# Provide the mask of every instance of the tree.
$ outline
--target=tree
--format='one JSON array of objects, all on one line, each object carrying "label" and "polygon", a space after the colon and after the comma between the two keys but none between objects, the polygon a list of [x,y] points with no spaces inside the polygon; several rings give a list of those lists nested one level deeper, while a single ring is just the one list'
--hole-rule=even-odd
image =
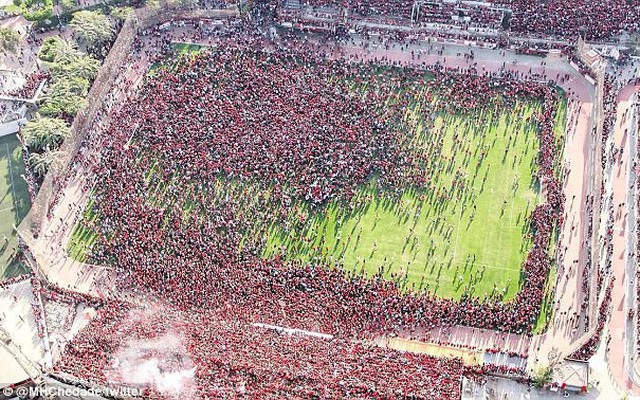
[{"label": "tree", "polygon": [[75,117],[76,114],[86,106],[86,99],[82,96],[70,93],[65,93],[64,95],[58,96],[49,96],[39,110],[43,115],[53,117]]},{"label": "tree", "polygon": [[169,5],[180,8],[184,8],[189,9],[195,8],[198,4],[198,0],[168,0]]},{"label": "tree", "polygon": [[45,176],[47,172],[56,160],[58,156],[59,152],[53,151],[46,151],[42,153],[32,153],[29,155],[28,162],[34,174],[41,178]]},{"label": "tree", "polygon": [[158,0],[145,0],[145,4],[147,8],[154,10],[159,10],[160,8],[160,1]]},{"label": "tree", "polygon": [[69,137],[70,133],[69,125],[64,120],[57,118],[51,118],[43,117],[29,121],[21,131],[22,137],[24,142],[29,148],[31,152],[39,152],[51,150],[57,150],[65,139]]},{"label": "tree", "polygon": [[56,45],[54,49],[52,60],[54,62],[70,62],[86,54],[80,50],[78,48],[76,43],[66,39],[60,38]]},{"label": "tree", "polygon": [[10,52],[14,53],[16,52],[20,37],[17,31],[11,28],[0,27],[0,52]]},{"label": "tree", "polygon": [[132,7],[126,6],[122,6],[124,7],[115,7],[109,12],[110,16],[120,22],[124,22],[128,16],[134,13],[134,9]]},{"label": "tree", "polygon": [[40,58],[47,60],[45,64],[48,68],[52,78],[52,82],[43,98],[44,102],[41,106],[40,111],[43,115],[53,117],[72,117],[87,104],[84,98],[87,93],[91,81],[95,78],[100,67],[100,62],[93,57],[79,50],[75,43],[59,38],[54,38],[44,42],[40,52]]},{"label": "tree", "polygon": [[73,13],[73,18],[70,24],[75,31],[76,36],[78,40],[89,48],[95,48],[109,41],[115,33],[115,30],[110,21],[109,18],[99,11],[88,11],[84,10]]},{"label": "tree", "polygon": [[53,36],[45,39],[40,49],[38,56],[42,61],[65,63],[71,62],[78,58],[83,56],[86,54],[78,49],[76,43],[57,36]]},{"label": "tree", "polygon": [[54,79],[71,78],[82,78],[88,81],[91,81],[95,78],[100,67],[100,62],[93,57],[82,53],[80,56],[72,57],[65,55],[56,56],[53,63],[48,65],[50,71]]},{"label": "tree", "polygon": [[67,115],[73,117],[85,106],[86,102],[85,97],[89,87],[89,81],[81,77],[63,77],[56,80],[49,88],[44,97],[44,102],[39,111],[44,115],[54,117]]},{"label": "tree", "polygon": [[54,58],[56,52],[58,48],[63,40],[59,37],[55,36],[51,36],[44,39],[41,47],[38,53],[38,58],[44,61],[52,62]]},{"label": "tree", "polygon": [[541,388],[551,382],[552,378],[552,367],[542,367],[537,370],[535,374],[532,378],[533,382],[536,387]]},{"label": "tree", "polygon": [[63,10],[64,11],[68,12],[68,11],[72,10],[78,6],[77,1],[75,0],[60,0],[60,2],[59,3]]},{"label": "tree", "polygon": [[21,13],[26,20],[33,21],[44,21],[51,18],[53,15],[53,0],[14,0],[14,4],[20,7]]}]

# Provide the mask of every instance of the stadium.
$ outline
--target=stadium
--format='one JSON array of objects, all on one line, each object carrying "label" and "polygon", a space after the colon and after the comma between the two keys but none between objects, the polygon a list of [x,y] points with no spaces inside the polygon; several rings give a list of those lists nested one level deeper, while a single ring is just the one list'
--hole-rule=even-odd
[{"label": "stadium", "polygon": [[[640,394],[637,374],[636,203],[638,62],[633,43],[640,5],[624,1],[579,2],[573,10],[551,1],[547,6],[517,2],[351,2],[287,0],[243,3],[189,2],[132,5],[125,18],[113,22],[112,38],[98,46],[65,47],[65,38],[46,41],[30,36],[43,66],[2,98],[11,105],[26,105],[26,125],[19,123],[16,143],[24,162],[7,151],[9,179],[22,179],[31,208],[21,216],[14,182],[7,184],[16,220],[2,252],[17,240],[0,286],[2,397],[105,398],[404,399],[547,398],[559,397],[620,398]],[[85,48],[100,60],[77,114],[55,98],[61,66]],[[59,104],[70,133],[37,148],[33,126]],[[50,152],[55,156],[43,171],[32,158]],[[84,31],[73,16],[74,39]],[[72,388],[84,394],[65,395]],[[24,164],[24,174],[12,172]]]}]

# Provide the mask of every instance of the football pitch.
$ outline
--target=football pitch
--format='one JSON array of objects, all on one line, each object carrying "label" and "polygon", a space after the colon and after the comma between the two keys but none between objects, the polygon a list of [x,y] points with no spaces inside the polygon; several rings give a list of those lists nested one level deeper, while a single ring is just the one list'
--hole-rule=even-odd
[{"label": "football pitch", "polygon": [[25,173],[24,166],[20,152],[21,146],[19,141],[15,135],[9,135],[0,138],[0,240],[0,273],[2,278],[8,278],[26,272],[23,266],[16,257],[17,245],[17,236],[13,226],[18,226],[30,208],[30,201],[26,183],[21,175]]},{"label": "football pitch", "polygon": [[[371,186],[362,188],[348,208],[338,202],[331,202],[323,212],[315,212],[306,207],[300,207],[288,217],[293,220],[311,219],[304,229],[286,231],[281,224],[271,225],[264,256],[269,257],[278,254],[286,258],[310,262],[320,260],[324,263],[342,265],[345,269],[370,275],[381,273],[387,278],[397,280],[401,286],[415,290],[427,290],[440,297],[459,298],[465,292],[474,296],[498,295],[509,301],[520,289],[520,271],[530,246],[529,215],[540,201],[539,186],[535,178],[538,143],[535,125],[527,122],[539,106],[532,103],[520,103],[510,112],[488,112],[483,116],[455,115],[440,115],[429,132],[421,130],[424,121],[416,121],[412,145],[418,153],[432,146],[435,134],[443,144],[441,158],[430,160],[429,170],[436,170],[431,191],[409,190],[395,200]],[[486,121],[482,127],[477,124],[480,120]],[[465,138],[456,143],[455,136]]]},{"label": "football pitch", "polygon": [[[227,180],[222,177],[207,183],[219,200],[230,196],[240,203],[273,203],[273,218],[258,218],[242,212],[235,217],[248,220],[240,248],[259,249],[257,254],[266,260],[276,256],[292,261],[332,266],[367,276],[378,274],[395,281],[404,289],[429,292],[439,297],[458,299],[465,294],[482,298],[489,296],[507,301],[514,298],[523,283],[521,269],[532,242],[529,219],[531,213],[543,200],[537,174],[539,151],[537,115],[542,109],[537,100],[522,98],[499,104],[489,97],[481,110],[454,112],[437,104],[448,101],[432,89],[415,90],[416,82],[408,82],[414,91],[403,93],[401,84],[389,97],[385,107],[398,109],[398,103],[407,99],[399,120],[395,120],[400,142],[407,155],[420,161],[413,163],[428,183],[425,188],[408,185],[402,190],[386,188],[375,175],[349,199],[338,198],[320,206],[298,199],[283,212],[265,186]],[[91,251],[96,250],[97,236],[92,227],[100,223],[91,202],[84,211],[83,222],[77,225],[68,244],[69,255],[80,261],[89,261]],[[147,199],[150,205],[169,207],[174,201],[166,192],[171,183],[158,178],[152,168],[147,175],[150,189]],[[561,152],[567,104],[561,101],[556,119],[557,150]],[[351,89],[355,94],[380,89],[352,83]],[[183,187],[183,196],[197,192],[195,181],[192,187]],[[175,49],[180,53],[197,53],[185,45]],[[386,115],[386,109],[369,110],[378,115]],[[193,204],[194,199],[186,198],[186,203]],[[188,205],[184,215],[191,213]]]}]

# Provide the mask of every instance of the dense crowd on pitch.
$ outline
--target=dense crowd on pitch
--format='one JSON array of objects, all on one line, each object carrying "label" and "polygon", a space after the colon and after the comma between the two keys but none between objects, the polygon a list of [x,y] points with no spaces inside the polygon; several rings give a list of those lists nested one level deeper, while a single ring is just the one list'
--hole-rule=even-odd
[{"label": "dense crowd on pitch", "polygon": [[[638,0],[602,0],[596,1],[580,0],[569,3],[559,0],[544,2],[533,0],[494,0],[492,6],[503,7],[512,11],[511,18],[507,17],[509,28],[513,33],[529,36],[576,38],[583,33],[590,40],[609,39],[619,35],[623,30],[632,33],[639,29],[640,9]],[[421,6],[418,23],[434,23],[492,28],[496,28],[508,24],[502,17],[502,13],[489,7],[465,4],[465,5],[442,3]],[[328,9],[347,10],[350,14],[350,18],[367,17],[384,18],[386,22],[395,23],[394,19],[401,18],[409,21],[414,11],[414,1],[363,0],[359,1],[329,0],[304,0],[299,3],[311,6],[318,12]],[[462,15],[471,19],[465,23],[456,23],[453,18]]]},{"label": "dense crowd on pitch", "polygon": [[[154,385],[153,379],[195,369],[192,379],[183,380],[179,395],[194,398],[229,398],[238,396],[257,399],[299,399],[316,398],[347,399],[364,398],[459,399],[461,379],[465,371],[461,359],[440,359],[427,355],[400,352],[338,338],[322,338],[287,333],[250,325],[245,322],[221,317],[226,312],[215,309],[181,311],[165,306],[137,309],[126,303],[114,302],[106,305],[83,331],[67,346],[63,360],[54,367],[53,373],[65,373],[89,382],[112,386],[135,386],[145,388],[144,398],[165,398],[173,396]],[[137,367],[152,375],[147,381],[139,381],[141,375]],[[473,377],[479,372],[470,369],[467,374]]]},{"label": "dense crowd on pitch", "polygon": [[[150,291],[184,308],[233,306],[231,312],[251,322],[258,321],[351,337],[413,331],[415,335],[436,326],[460,324],[520,333],[529,332],[539,312],[549,265],[548,249],[550,233],[562,211],[563,195],[554,174],[556,151],[553,130],[557,98],[553,89],[531,83],[508,81],[495,88],[487,77],[439,72],[430,84],[442,88],[449,111],[482,107],[479,94],[494,93],[505,100],[525,96],[541,98],[539,172],[548,202],[535,208],[531,216],[534,243],[523,267],[524,287],[516,299],[508,303],[465,297],[459,302],[436,298],[429,293],[402,293],[395,282],[345,273],[331,265],[299,265],[278,259],[260,260],[259,249],[248,247],[238,251],[247,224],[259,214],[286,215],[286,207],[298,198],[320,205],[335,197],[347,202],[356,189],[378,175],[377,183],[393,196],[411,185],[428,190],[428,181],[400,150],[398,134],[383,119],[362,110],[378,110],[387,96],[349,96],[336,76],[367,80],[368,68],[336,62],[319,62],[297,53],[295,61],[281,54],[229,48],[161,73],[144,87],[138,101],[125,105],[104,137],[102,162],[94,166],[98,182],[94,210],[100,223],[89,227],[99,233],[91,261],[116,265],[124,288]],[[249,182],[269,188],[269,199],[264,195],[245,198],[215,196],[215,181],[221,177],[232,181]],[[162,185],[163,197],[160,205],[146,199],[155,198]],[[273,207],[271,199],[280,199],[280,207]],[[253,208],[242,208],[241,203],[251,203]],[[417,73],[406,69],[405,76]]]}]

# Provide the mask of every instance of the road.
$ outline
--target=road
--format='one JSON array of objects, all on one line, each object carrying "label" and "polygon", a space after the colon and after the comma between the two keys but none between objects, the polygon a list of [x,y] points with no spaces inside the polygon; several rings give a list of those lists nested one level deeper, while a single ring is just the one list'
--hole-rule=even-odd
[{"label": "road", "polygon": [[608,324],[608,336],[611,342],[605,355],[610,370],[617,384],[630,395],[640,396],[640,386],[635,369],[636,349],[636,317],[628,318],[629,310],[637,310],[636,287],[636,267],[634,246],[636,231],[633,159],[636,147],[637,113],[634,104],[636,87],[628,85],[619,92],[615,128],[611,142],[614,151],[610,153],[607,175],[609,194],[612,198],[608,211],[613,214],[613,224],[611,228],[612,251],[611,264],[611,272],[616,281],[612,293],[612,309]]}]

